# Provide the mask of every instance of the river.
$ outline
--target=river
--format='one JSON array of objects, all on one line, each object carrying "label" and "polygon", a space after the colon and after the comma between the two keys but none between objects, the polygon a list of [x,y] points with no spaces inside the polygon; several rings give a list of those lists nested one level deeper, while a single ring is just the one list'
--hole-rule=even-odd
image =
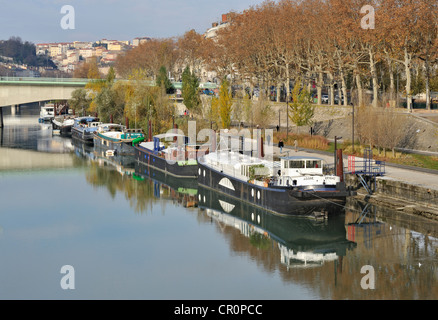
[{"label": "river", "polygon": [[198,186],[195,180],[173,179],[127,158],[106,157],[92,148],[63,137],[53,135],[49,125],[38,123],[38,108],[24,106],[12,116],[5,111],[5,126],[0,132],[0,299],[146,299],[172,300],[189,299],[274,300],[407,299],[438,299],[438,223],[418,217],[402,214],[351,200],[346,207],[325,207],[316,209],[328,213],[328,219],[307,219],[292,217],[280,217],[222,196]]}]

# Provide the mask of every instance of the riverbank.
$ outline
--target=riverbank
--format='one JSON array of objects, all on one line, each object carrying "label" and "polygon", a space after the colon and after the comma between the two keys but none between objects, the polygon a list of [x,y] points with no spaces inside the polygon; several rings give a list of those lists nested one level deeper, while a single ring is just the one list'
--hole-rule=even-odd
[{"label": "riverbank", "polygon": [[345,180],[347,185],[357,190],[356,199],[405,213],[419,216],[438,221],[438,188],[434,188],[428,186],[400,180],[385,176],[380,177],[376,177],[375,185],[372,186],[372,195],[363,187],[362,187],[357,176],[353,174],[345,174]]},{"label": "riverbank", "polygon": [[[403,115],[406,119],[407,127],[401,140],[400,145],[397,149],[406,153],[422,153],[427,154],[431,152],[438,152],[438,144],[436,141],[438,134],[438,110],[420,110],[416,109],[411,113],[407,112],[406,109],[397,109],[397,113]],[[331,141],[336,137],[342,137],[339,142],[347,141],[352,141],[353,136],[352,127],[352,106],[332,106],[324,105],[322,106],[315,106],[315,112],[312,119],[313,123],[312,128],[314,134],[322,136]],[[305,126],[297,127],[290,121],[286,123],[286,106],[276,105],[272,109],[273,113],[272,117],[267,121],[264,127],[271,128],[275,130],[277,125],[280,124],[280,132],[285,133],[287,124],[289,128],[288,133],[305,134],[310,134],[310,126]],[[356,133],[355,141],[358,138]],[[357,125],[357,117],[355,120]]]}]

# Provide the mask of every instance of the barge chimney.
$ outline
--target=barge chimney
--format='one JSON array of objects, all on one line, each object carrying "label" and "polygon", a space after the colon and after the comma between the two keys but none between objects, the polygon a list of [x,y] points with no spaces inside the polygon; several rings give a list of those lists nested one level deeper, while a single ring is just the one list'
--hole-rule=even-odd
[{"label": "barge chimney", "polygon": [[343,166],[343,160],[342,149],[337,149],[339,150],[336,150],[336,171],[336,175],[340,177],[340,181],[342,182],[344,181]]}]

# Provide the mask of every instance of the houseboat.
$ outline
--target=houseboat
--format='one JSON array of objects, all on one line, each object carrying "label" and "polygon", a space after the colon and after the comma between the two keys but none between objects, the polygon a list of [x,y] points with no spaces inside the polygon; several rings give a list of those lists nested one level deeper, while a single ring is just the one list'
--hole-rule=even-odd
[{"label": "houseboat", "polygon": [[86,116],[82,117],[74,118],[74,123],[71,129],[72,137],[80,140],[87,143],[93,143],[94,133],[102,122],[100,122],[99,118],[92,116]]},{"label": "houseboat", "polygon": [[200,148],[201,147],[189,143],[189,138],[183,134],[173,133],[166,133],[153,136],[152,141],[141,142],[135,145],[135,156],[138,162],[141,162],[176,177],[187,178],[187,177],[196,178],[197,174],[197,155],[199,151],[207,152],[208,150]]},{"label": "houseboat", "polygon": [[144,135],[141,129],[128,129],[124,126],[120,124],[107,123],[98,125],[97,130],[94,131],[94,135],[93,140],[95,148],[111,151],[118,155],[134,155],[133,141],[139,142],[144,140]]},{"label": "houseboat", "polygon": [[[324,174],[324,163],[323,159],[312,157],[283,157],[275,161],[271,161],[239,152],[233,152],[226,149],[206,154],[198,159],[198,183],[202,185],[280,215],[300,215],[300,211],[306,213],[306,206],[311,207],[335,203],[342,206],[345,202],[347,197],[356,193],[348,189],[338,176]],[[302,210],[296,211],[297,205]]]},{"label": "houseboat", "polygon": [[40,108],[40,115],[39,122],[53,121],[51,120],[54,119],[55,111],[55,105],[53,104],[46,104]]},{"label": "houseboat", "polygon": [[61,115],[56,117],[52,120],[52,125],[53,133],[57,132],[61,135],[67,136],[71,135],[71,130],[74,124],[74,117],[70,116]]}]

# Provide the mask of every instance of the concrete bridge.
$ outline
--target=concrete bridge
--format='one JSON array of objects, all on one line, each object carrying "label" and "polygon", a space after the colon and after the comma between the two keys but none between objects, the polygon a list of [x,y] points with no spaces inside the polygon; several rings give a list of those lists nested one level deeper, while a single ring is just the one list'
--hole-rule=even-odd
[{"label": "concrete bridge", "polygon": [[0,128],[4,127],[3,120],[3,111],[2,107],[11,106],[14,111],[16,106],[34,102],[56,100],[69,100],[73,91],[79,88],[83,88],[91,80],[87,79],[63,78],[46,78],[24,77],[0,77]]},{"label": "concrete bridge", "polygon": [[0,107],[11,106],[41,101],[58,100],[69,100],[73,91],[79,88],[83,88],[91,80],[87,79],[63,78],[42,78],[20,77],[0,77]]},{"label": "concrete bridge", "polygon": [[[2,107],[11,106],[13,109],[21,104],[26,104],[36,102],[55,100],[69,100],[73,91],[79,88],[83,88],[88,82],[94,79],[66,78],[47,78],[25,77],[0,77],[0,128],[3,127],[3,114]],[[199,88],[203,89],[210,88],[208,89],[216,88],[217,84],[207,83],[201,83]],[[174,86],[177,90],[182,88],[181,82],[174,82]],[[153,86],[155,85],[155,81],[149,80],[144,80],[148,85]],[[119,81],[130,81],[128,80],[116,80]]]},{"label": "concrete bridge", "polygon": [[[71,93],[76,89],[85,87],[86,84],[94,79],[68,78],[47,78],[25,77],[0,77],[0,107],[11,106],[41,101],[60,100],[67,100],[71,99]],[[213,83],[200,83],[199,89],[213,89],[217,88],[217,85]],[[173,82],[175,89],[182,89],[182,82]],[[154,86],[156,81],[150,80],[144,80],[146,81],[147,85]],[[121,79],[119,81],[130,81]]]}]

